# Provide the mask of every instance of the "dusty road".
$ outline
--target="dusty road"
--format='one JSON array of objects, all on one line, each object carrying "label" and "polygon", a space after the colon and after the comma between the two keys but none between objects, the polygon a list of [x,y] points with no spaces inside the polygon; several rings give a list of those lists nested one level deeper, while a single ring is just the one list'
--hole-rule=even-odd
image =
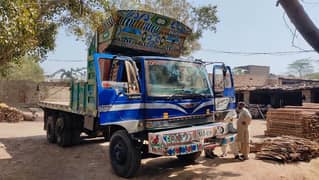
[{"label": "dusty road", "polygon": [[[74,147],[64,149],[52,144],[48,144],[43,130],[43,124],[40,120],[35,122],[5,123],[0,123],[0,180],[42,180],[46,179],[53,180],[73,180],[73,179],[86,180],[121,179],[113,174],[109,163],[108,148],[108,144],[99,139],[89,140],[83,141],[81,145]],[[202,156],[196,164],[190,165],[184,164],[180,162],[174,157],[166,157],[151,159],[144,159],[141,167],[137,175],[136,179],[246,179],[272,179],[319,179],[319,159],[312,160],[310,163],[301,163],[285,165],[272,162],[266,162],[254,159],[254,154],[250,154],[251,159],[244,162],[240,162],[233,160],[233,156],[229,154],[227,158],[207,159]],[[254,120],[251,128],[253,140],[257,140],[264,137],[262,135],[265,128],[265,121]]]}]

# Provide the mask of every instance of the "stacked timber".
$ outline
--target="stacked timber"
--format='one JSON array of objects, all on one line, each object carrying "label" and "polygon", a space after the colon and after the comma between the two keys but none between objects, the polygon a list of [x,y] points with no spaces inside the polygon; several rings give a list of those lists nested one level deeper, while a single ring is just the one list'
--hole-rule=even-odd
[{"label": "stacked timber", "polygon": [[319,110],[317,109],[298,108],[290,107],[286,107],[288,108],[272,109],[267,112],[267,130],[265,131],[265,135],[275,137],[273,136],[289,135],[306,138],[313,140],[319,140]]},{"label": "stacked timber", "polygon": [[264,142],[257,142],[259,143],[253,142],[255,143],[250,143],[249,147],[250,145],[250,151],[251,153],[255,153],[260,152],[264,144]]},{"label": "stacked timber", "polygon": [[296,161],[309,161],[313,158],[319,157],[319,144],[316,142],[312,141],[308,139],[301,138],[289,136],[281,136],[283,137],[279,137],[265,140],[260,151],[256,153],[256,158],[258,159],[271,160],[279,161],[285,163]]},{"label": "stacked timber", "polygon": [[16,122],[23,121],[24,119],[23,113],[22,113],[18,110],[15,108],[9,106],[3,103],[0,103],[0,122]]}]

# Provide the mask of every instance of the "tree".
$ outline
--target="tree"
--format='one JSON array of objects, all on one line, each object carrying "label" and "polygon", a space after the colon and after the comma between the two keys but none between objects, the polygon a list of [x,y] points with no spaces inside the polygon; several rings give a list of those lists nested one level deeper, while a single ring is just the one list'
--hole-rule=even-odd
[{"label": "tree", "polygon": [[44,79],[44,74],[43,69],[42,69],[37,61],[37,58],[29,56],[26,56],[22,58],[21,57],[20,64],[9,63],[6,67],[6,69],[1,69],[0,68],[1,72],[6,71],[5,75],[1,75],[0,73],[0,79],[13,80],[29,80],[37,82],[43,81]]},{"label": "tree", "polygon": [[101,0],[62,0],[58,1],[36,0],[16,0],[14,1],[0,1],[0,66],[4,66],[11,62],[17,63],[24,55],[28,54],[33,56],[37,56],[41,58],[45,57],[48,51],[53,50],[55,46],[55,40],[58,27],[62,26],[66,26],[68,30],[79,37],[84,36],[88,29],[95,29],[106,15],[103,10],[107,7],[107,1]]},{"label": "tree", "polygon": [[278,0],[277,5],[279,4],[281,5],[296,28],[307,42],[319,53],[319,30],[308,16],[303,7],[298,0]]},{"label": "tree", "polygon": [[319,79],[319,73],[317,72],[309,74],[306,75],[306,77],[310,79]]},{"label": "tree", "polygon": [[290,64],[288,66],[289,73],[293,74],[297,74],[300,78],[305,76],[305,75],[313,73],[314,69],[313,64],[312,66],[312,61],[308,59],[299,59],[301,60],[297,60]]},{"label": "tree", "polygon": [[200,45],[198,41],[202,36],[204,30],[216,31],[216,25],[219,21],[216,15],[217,11],[217,7],[210,4],[206,6],[196,7],[190,3],[186,0],[138,0],[134,1],[130,0],[112,0],[110,3],[110,9],[132,9],[149,11],[171,17],[182,22],[192,28],[193,32],[191,36],[185,41],[184,50],[184,55],[189,55],[192,51],[200,49]]}]

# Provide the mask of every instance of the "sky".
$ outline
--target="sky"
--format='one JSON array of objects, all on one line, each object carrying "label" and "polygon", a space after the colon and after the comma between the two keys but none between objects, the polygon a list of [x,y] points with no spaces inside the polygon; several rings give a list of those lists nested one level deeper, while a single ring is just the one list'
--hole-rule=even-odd
[{"label": "sky", "polygon": [[[217,25],[217,32],[205,31],[200,41],[202,49],[198,51],[193,52],[191,56],[208,61],[221,61],[232,67],[247,65],[263,65],[270,66],[271,73],[278,74],[286,74],[288,65],[294,61],[300,59],[309,58],[315,60],[319,60],[319,53],[306,53],[281,56],[275,55],[242,55],[217,53],[211,50],[250,52],[267,52],[290,51],[296,51],[300,50],[292,46],[293,35],[285,23],[283,16],[284,12],[282,8],[275,5],[277,0],[190,0],[191,3],[197,6],[211,4],[218,6],[218,17],[220,21]],[[55,51],[49,53],[47,60],[40,64],[46,74],[50,74],[62,68],[67,69],[86,66],[87,48],[84,41],[79,41],[73,36],[65,31],[62,27],[57,36]],[[304,7],[306,11],[313,21],[319,28],[319,0],[305,0]],[[294,44],[303,49],[313,50],[298,33]],[[290,22],[287,16],[286,21],[291,29],[294,30],[294,26]],[[318,66],[319,62],[313,65]]]}]

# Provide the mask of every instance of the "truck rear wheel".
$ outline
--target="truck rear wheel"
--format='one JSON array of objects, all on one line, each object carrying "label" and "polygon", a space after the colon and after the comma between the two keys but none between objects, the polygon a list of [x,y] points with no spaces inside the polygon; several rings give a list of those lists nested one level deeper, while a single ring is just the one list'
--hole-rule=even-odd
[{"label": "truck rear wheel", "polygon": [[200,157],[201,153],[201,151],[197,152],[189,154],[181,155],[177,155],[177,157],[179,160],[183,162],[190,163],[194,162],[196,159]]},{"label": "truck rear wheel", "polygon": [[81,139],[80,134],[81,136],[81,130],[77,129],[73,129],[72,132],[72,145],[75,145],[80,144]]},{"label": "truck rear wheel", "polygon": [[141,160],[141,153],[136,146],[133,141],[125,130],[117,130],[112,136],[110,142],[110,146],[109,153],[111,160],[111,164],[113,169],[116,174],[122,177],[129,178],[127,177],[132,177],[137,171],[140,166]]},{"label": "truck rear wheel", "polygon": [[55,126],[55,122],[53,116],[48,116],[47,122],[46,125],[47,126],[46,129],[47,141],[50,143],[55,143],[56,141]]},{"label": "truck rear wheel", "polygon": [[67,120],[61,117],[58,117],[56,121],[55,131],[57,144],[62,147],[70,146],[72,141],[72,135],[70,131],[68,131],[67,126],[66,120],[67,122]]}]

